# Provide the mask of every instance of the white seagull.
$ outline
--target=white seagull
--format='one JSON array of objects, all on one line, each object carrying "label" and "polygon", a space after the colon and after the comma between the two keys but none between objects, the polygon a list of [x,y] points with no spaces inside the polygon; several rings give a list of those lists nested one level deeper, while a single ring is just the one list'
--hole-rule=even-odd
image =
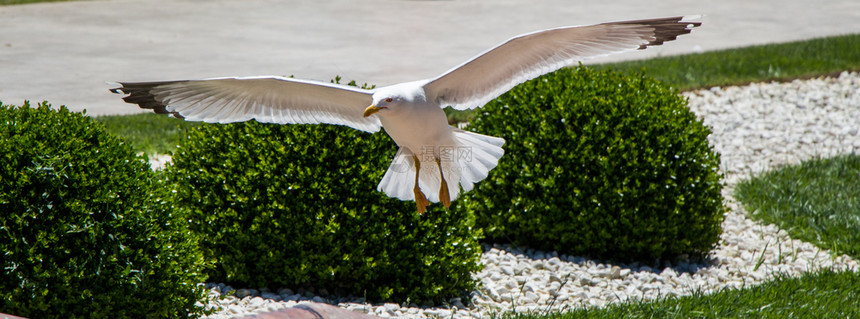
[{"label": "white seagull", "polygon": [[128,94],[123,100],[158,113],[169,113],[184,120],[225,123],[255,120],[268,123],[293,124],[323,123],[341,125],[372,133],[383,127],[400,148],[377,188],[391,197],[415,201],[419,214],[423,214],[429,202],[442,202],[446,208],[457,198],[461,187],[466,191],[473,189],[473,184],[486,178],[503,154],[504,139],[461,130],[448,125],[443,108],[447,106],[460,110],[477,108],[523,82],[585,59],[615,53],[640,49],[670,41],[700,25],[699,16],[691,16],[604,23],[595,25],[562,27],[538,31],[517,36],[434,78],[366,90],[344,85],[274,76],[232,77],[193,80],[122,83],[111,92]]}]

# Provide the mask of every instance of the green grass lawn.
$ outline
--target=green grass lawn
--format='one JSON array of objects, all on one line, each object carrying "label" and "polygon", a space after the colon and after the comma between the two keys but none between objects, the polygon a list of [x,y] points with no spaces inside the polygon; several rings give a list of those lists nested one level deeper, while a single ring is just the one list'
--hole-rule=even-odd
[{"label": "green grass lawn", "polygon": [[797,278],[784,277],[755,286],[743,289],[725,289],[711,294],[695,293],[689,296],[674,297],[648,302],[630,302],[612,305],[602,309],[580,309],[564,313],[507,316],[518,318],[570,319],[587,318],[857,318],[860,314],[860,274],[849,272],[822,271],[815,273],[809,273]]},{"label": "green grass lawn", "polygon": [[143,152],[147,154],[166,154],[171,152],[180,141],[185,130],[198,126],[207,124],[200,122],[189,122],[163,114],[147,113],[142,114],[101,116],[95,117],[95,119],[105,125],[106,129],[111,133],[115,135],[121,136],[131,143],[138,152]]},{"label": "green grass lawn", "polygon": [[762,174],[739,184],[736,189],[736,198],[742,203],[754,219],[773,224],[787,230],[792,237],[813,243],[820,247],[833,250],[860,259],[860,155],[855,154],[823,159],[815,159]]},{"label": "green grass lawn", "polygon": [[700,53],[599,65],[594,68],[608,68],[624,71],[641,71],[682,90],[777,80],[787,80],[835,74],[844,71],[853,71],[860,70],[860,34],[853,34],[785,43],[754,46],[735,49],[714,51]]}]

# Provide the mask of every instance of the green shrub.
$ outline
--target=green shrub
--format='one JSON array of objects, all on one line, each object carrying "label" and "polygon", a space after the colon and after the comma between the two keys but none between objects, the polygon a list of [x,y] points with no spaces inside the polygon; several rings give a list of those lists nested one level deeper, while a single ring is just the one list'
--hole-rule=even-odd
[{"label": "green shrub", "polygon": [[471,220],[462,210],[446,211],[435,206],[422,216],[417,215],[414,202],[403,202],[376,191],[376,186],[395,154],[396,146],[385,133],[369,134],[342,126],[261,124],[253,121],[226,125],[207,125],[191,130],[175,152],[172,164],[165,169],[173,181],[182,204],[193,210],[193,228],[206,237],[202,244],[208,257],[217,263],[210,279],[247,287],[285,287],[324,290],[342,296],[351,295],[376,300],[434,302],[470,291],[475,286],[470,273],[479,269],[478,261],[481,252]]},{"label": "green shrub", "polygon": [[475,212],[478,224],[490,241],[510,241],[541,249],[614,260],[640,260],[669,259],[684,254],[701,254],[713,248],[718,241],[724,212],[718,169],[719,157],[707,143],[708,130],[686,107],[686,103],[675,90],[643,75],[623,75],[606,71],[599,72],[580,67],[559,71],[522,84],[485,106],[467,129],[481,133],[506,138],[506,154],[487,179],[476,185],[476,190],[466,194],[461,204]]},{"label": "green shrub", "polygon": [[64,107],[53,111],[46,102],[33,109],[26,103],[18,108],[0,103],[0,234],[0,312],[35,318],[90,318],[195,317],[203,311],[194,304],[205,296],[205,290],[197,284],[202,282],[202,255],[196,246],[196,241],[180,214],[166,201],[168,193],[155,177],[148,164],[135,155],[128,145],[105,132],[103,127],[82,114],[72,113]]}]

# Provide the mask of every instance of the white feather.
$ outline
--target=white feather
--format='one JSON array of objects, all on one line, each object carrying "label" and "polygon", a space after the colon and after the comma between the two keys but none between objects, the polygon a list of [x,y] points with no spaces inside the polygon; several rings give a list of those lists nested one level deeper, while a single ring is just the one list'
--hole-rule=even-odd
[{"label": "white feather", "polygon": [[[378,186],[378,190],[401,200],[414,200],[415,177],[418,173],[418,186],[430,201],[439,202],[442,176],[446,179],[451,201],[458,197],[461,187],[466,191],[472,190],[475,183],[485,179],[504,154],[503,139],[460,130],[448,125],[442,107],[451,106],[457,109],[468,109],[481,106],[520,83],[585,59],[657,45],[686,33],[702,23],[690,21],[699,17],[673,17],[669,18],[606,23],[597,25],[565,27],[533,32],[514,37],[433,79],[408,82],[371,90],[313,81],[279,77],[239,77],[184,81],[125,83],[111,91],[129,94],[124,100],[161,113],[172,113],[188,120],[224,123],[250,120],[286,124],[322,123],[344,125],[368,132],[377,132],[382,125],[400,148]],[[376,106],[374,115],[365,116],[365,109],[371,105]],[[416,157],[420,163],[420,172],[416,172]]]},{"label": "white feather", "polygon": [[381,125],[377,117],[363,117],[363,110],[370,105],[373,91],[347,86],[313,81],[279,77],[231,77],[199,80],[138,83],[122,83],[124,87],[117,89],[133,94],[136,89],[163,105],[165,111],[176,113],[188,120],[215,123],[225,123],[245,121],[253,119],[262,122],[285,124],[312,124],[319,123],[343,125],[370,132],[377,132]]},{"label": "white feather", "polygon": [[[528,80],[587,59],[643,48],[657,39],[656,45],[672,39],[679,34],[687,33],[700,22],[692,22],[697,16],[606,23],[597,25],[564,27],[539,31],[516,36],[431,80],[425,87],[426,98],[443,106],[449,106],[461,110],[479,107],[517,85]],[[670,38],[662,39],[655,30],[661,28],[673,28],[680,32],[672,33]]]},{"label": "white feather", "polygon": [[[488,176],[488,172],[494,168],[504,153],[502,147],[504,143],[503,139],[457,129],[452,129],[457,145],[450,157],[446,156],[440,161],[444,175],[448,184],[449,195],[451,200],[455,200],[459,195],[461,185],[464,191],[472,190],[474,184],[482,180]],[[415,175],[415,167],[412,152],[404,148],[400,148],[377,188],[389,196],[403,200],[415,200],[413,191]],[[434,160],[429,158],[421,161],[421,173],[419,177],[419,186],[430,202],[438,202],[441,182],[438,166]]]}]

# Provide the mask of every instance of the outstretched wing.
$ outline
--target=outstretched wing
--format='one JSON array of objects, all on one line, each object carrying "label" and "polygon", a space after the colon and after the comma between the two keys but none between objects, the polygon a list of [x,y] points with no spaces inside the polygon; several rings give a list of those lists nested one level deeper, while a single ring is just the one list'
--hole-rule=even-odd
[{"label": "outstretched wing", "polygon": [[677,36],[688,33],[702,23],[688,21],[699,17],[695,16],[604,23],[596,25],[565,27],[534,32],[515,37],[493,48],[429,81],[424,87],[428,101],[438,102],[442,106],[449,106],[461,110],[479,107],[517,85],[531,79],[585,59],[597,57],[613,53],[643,49],[649,46],[659,45],[666,41],[674,40]]},{"label": "outstretched wing", "polygon": [[364,109],[372,103],[372,91],[348,86],[313,81],[279,77],[235,77],[198,80],[153,82],[120,83],[121,87],[110,89],[115,93],[130,94],[122,99],[129,103],[138,104],[141,108],[150,109],[157,113],[169,113],[186,120],[225,123],[245,121],[255,119],[260,122],[287,124],[304,124],[321,123],[343,125],[369,132],[376,132],[382,127],[377,117],[363,117]]}]

